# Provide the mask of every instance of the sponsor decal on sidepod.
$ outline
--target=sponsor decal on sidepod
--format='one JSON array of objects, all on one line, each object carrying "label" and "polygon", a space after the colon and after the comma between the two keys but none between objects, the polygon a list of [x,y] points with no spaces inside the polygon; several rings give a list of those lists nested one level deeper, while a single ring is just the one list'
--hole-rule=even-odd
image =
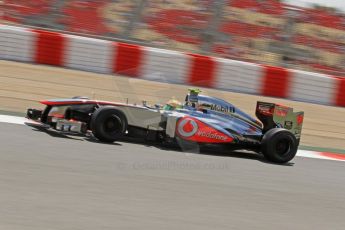
[{"label": "sponsor decal on sidepod", "polygon": [[190,117],[182,117],[178,122],[176,131],[178,136],[186,140],[198,142],[211,143],[221,143],[232,142],[233,138],[229,137],[229,136],[202,122],[197,119]]}]

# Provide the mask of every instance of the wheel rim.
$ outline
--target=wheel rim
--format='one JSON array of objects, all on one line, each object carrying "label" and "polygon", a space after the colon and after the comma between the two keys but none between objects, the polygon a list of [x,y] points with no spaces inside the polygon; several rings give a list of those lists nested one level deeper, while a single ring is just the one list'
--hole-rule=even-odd
[{"label": "wheel rim", "polygon": [[283,140],[279,140],[276,145],[276,150],[277,154],[281,156],[285,156],[285,155],[289,154],[291,145],[291,141],[287,139],[281,139]]},{"label": "wheel rim", "polygon": [[104,131],[107,133],[111,134],[115,134],[120,132],[122,128],[122,124],[120,120],[117,116],[113,115],[114,116],[111,116],[107,119],[105,120],[104,125]]}]

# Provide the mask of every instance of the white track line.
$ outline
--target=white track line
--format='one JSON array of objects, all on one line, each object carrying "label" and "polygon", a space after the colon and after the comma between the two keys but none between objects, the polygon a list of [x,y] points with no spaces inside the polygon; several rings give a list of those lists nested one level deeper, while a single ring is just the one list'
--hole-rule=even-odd
[{"label": "white track line", "polygon": [[[6,115],[0,115],[0,123],[6,123],[15,124],[24,125],[27,123],[35,123],[35,122],[23,117],[12,116]],[[304,150],[298,150],[297,155],[297,156],[302,157],[320,159],[327,160],[344,161],[345,161],[345,160],[338,159],[324,156],[322,156],[320,152]]]},{"label": "white track line", "polygon": [[14,116],[4,115],[0,115],[0,122],[5,123],[15,124],[19,124],[23,125],[27,122],[31,122],[27,118]]}]

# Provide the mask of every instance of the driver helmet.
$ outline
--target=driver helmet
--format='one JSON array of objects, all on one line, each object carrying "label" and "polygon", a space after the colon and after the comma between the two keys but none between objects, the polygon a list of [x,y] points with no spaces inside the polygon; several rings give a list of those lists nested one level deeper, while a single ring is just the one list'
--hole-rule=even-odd
[{"label": "driver helmet", "polygon": [[179,101],[174,97],[172,97],[166,104],[163,108],[165,110],[174,110],[178,108],[182,108],[182,103]]}]

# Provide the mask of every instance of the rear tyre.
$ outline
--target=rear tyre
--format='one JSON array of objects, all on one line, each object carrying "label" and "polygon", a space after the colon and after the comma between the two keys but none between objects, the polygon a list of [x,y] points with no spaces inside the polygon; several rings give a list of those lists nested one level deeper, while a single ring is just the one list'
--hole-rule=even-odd
[{"label": "rear tyre", "polygon": [[100,108],[93,113],[91,119],[91,129],[94,136],[99,140],[103,142],[110,143],[114,142],[120,138],[125,134],[128,125],[126,117],[124,113],[114,107],[110,106],[106,106]]},{"label": "rear tyre", "polygon": [[270,130],[263,136],[262,143],[262,152],[266,159],[272,162],[276,163],[280,163],[280,164],[288,162],[294,158],[297,152],[298,146],[298,142],[294,135],[286,129],[279,128],[275,128]]}]

